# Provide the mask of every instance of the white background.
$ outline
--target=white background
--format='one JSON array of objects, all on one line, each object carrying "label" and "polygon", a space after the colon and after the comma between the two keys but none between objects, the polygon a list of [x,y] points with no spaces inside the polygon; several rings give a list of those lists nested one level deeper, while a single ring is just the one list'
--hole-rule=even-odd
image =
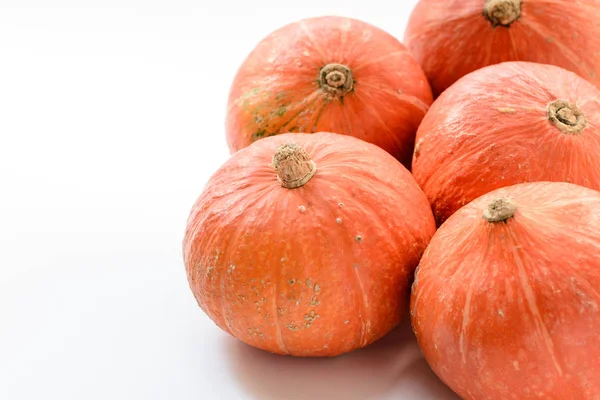
[{"label": "white background", "polygon": [[250,348],[221,332],[197,307],[186,282],[180,247],[188,212],[208,178],[229,157],[224,136],[225,107],[230,84],[238,67],[257,42],[274,29],[303,17],[335,14],[364,19],[401,38],[409,13],[416,1],[251,1],[209,0],[184,1],[152,0],[54,1],[0,0],[0,400],[32,399],[278,399],[455,399],[428,369],[406,325],[373,346],[336,359],[310,360],[275,356]]}]

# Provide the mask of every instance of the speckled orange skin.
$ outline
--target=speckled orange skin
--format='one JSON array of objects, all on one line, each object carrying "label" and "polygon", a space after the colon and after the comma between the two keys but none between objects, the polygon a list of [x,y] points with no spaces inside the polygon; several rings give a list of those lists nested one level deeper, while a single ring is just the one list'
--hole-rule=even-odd
[{"label": "speckled orange skin", "polygon": [[526,61],[560,66],[576,73],[595,84],[600,85],[600,7],[600,0],[567,1],[563,0],[522,0],[520,18],[507,27],[501,25],[494,27],[483,14],[485,0],[421,0],[412,12],[404,37],[404,42],[424,69],[436,97],[464,75],[486,66],[508,61]]},{"label": "speckled orange skin", "polygon": [[[565,181],[600,190],[600,91],[591,84],[574,74],[558,67],[524,62],[512,62],[491,66],[465,76],[435,101],[417,133],[417,143],[413,159],[412,172],[431,203],[436,219],[440,224],[462,206],[489,191],[518,183],[540,181]],[[564,134],[548,119],[548,104],[559,99],[566,100],[578,106],[587,118],[587,127],[579,134]]]},{"label": "speckled orange skin", "polygon": [[[433,371],[451,388],[465,400],[591,400],[600,399],[600,193],[577,185],[555,182],[539,182],[522,184],[500,189],[479,198],[454,214],[436,233],[419,264],[412,289],[411,308],[412,324],[420,346]],[[491,223],[481,217],[489,203],[498,197],[508,197],[518,206],[514,217],[502,222]]]},{"label": "speckled orange skin", "polygon": [[[432,102],[432,94],[424,72],[403,44],[387,33],[365,22],[341,17],[320,17],[300,21],[283,27],[262,40],[241,66],[232,85],[229,97],[226,124],[227,142],[232,153],[261,138],[287,132],[307,132],[327,131],[354,136],[379,146],[409,167],[416,129]],[[343,64],[351,69],[354,79],[354,90],[341,97],[328,94],[320,88],[319,79],[321,69],[331,63]]]},{"label": "speckled orange skin", "polygon": [[[236,153],[213,176],[191,211],[183,245],[184,260],[191,289],[201,308],[220,328],[248,344],[274,353],[301,356],[334,356],[368,345],[389,332],[408,310],[409,288],[414,270],[435,229],[435,222],[426,198],[408,171],[394,158],[376,146],[348,136],[326,133],[309,134],[284,134],[264,139]],[[291,140],[304,148],[316,163],[318,172],[305,185],[295,189],[281,187],[270,162],[278,146]]]}]

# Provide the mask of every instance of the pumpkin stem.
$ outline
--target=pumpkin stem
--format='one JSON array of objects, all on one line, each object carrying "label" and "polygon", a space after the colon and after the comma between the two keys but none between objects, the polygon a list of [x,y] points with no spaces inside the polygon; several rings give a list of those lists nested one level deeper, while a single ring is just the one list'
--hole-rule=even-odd
[{"label": "pumpkin stem", "polygon": [[354,81],[351,70],[346,66],[339,64],[329,64],[321,69],[319,79],[319,86],[326,92],[333,95],[342,96],[349,92],[353,89]]},{"label": "pumpkin stem", "polygon": [[277,174],[277,179],[281,186],[290,189],[300,187],[307,183],[315,174],[317,169],[316,164],[312,160],[305,150],[293,142],[289,142],[278,147],[272,159],[272,165]]},{"label": "pumpkin stem", "polygon": [[548,118],[560,131],[566,134],[580,134],[587,125],[587,121],[585,116],[579,107],[564,100],[556,100],[548,105]]},{"label": "pumpkin stem", "polygon": [[493,28],[499,25],[506,27],[508,27],[520,17],[521,9],[521,0],[485,0],[485,3],[483,13],[484,15],[492,25]]},{"label": "pumpkin stem", "polygon": [[501,222],[513,217],[517,209],[516,204],[509,200],[504,198],[500,198],[492,201],[488,206],[488,208],[484,212],[482,217],[491,223],[496,222]]}]

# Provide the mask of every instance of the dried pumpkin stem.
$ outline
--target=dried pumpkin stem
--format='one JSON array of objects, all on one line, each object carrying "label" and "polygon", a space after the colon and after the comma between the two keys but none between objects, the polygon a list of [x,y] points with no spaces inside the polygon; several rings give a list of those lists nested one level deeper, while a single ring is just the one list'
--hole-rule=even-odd
[{"label": "dried pumpkin stem", "polygon": [[483,13],[494,28],[499,25],[501,26],[508,27],[520,17],[521,11],[521,0],[485,0],[485,3]]},{"label": "dried pumpkin stem", "polygon": [[566,134],[580,134],[587,125],[587,120],[580,108],[575,105],[564,100],[556,100],[548,105],[548,118],[560,131]]},{"label": "dried pumpkin stem", "polygon": [[353,89],[354,81],[351,70],[347,66],[339,64],[329,64],[321,69],[319,77],[319,85],[327,93],[338,96],[342,96]]},{"label": "dried pumpkin stem", "polygon": [[292,141],[279,146],[274,155],[272,161],[272,165],[276,172],[278,181],[283,187],[291,189],[300,187],[307,183],[316,173],[317,167],[305,150]]},{"label": "dried pumpkin stem", "polygon": [[509,200],[503,198],[499,198],[494,200],[489,204],[487,209],[484,212],[482,217],[491,223],[497,222],[501,222],[513,217],[517,209],[516,204]]}]

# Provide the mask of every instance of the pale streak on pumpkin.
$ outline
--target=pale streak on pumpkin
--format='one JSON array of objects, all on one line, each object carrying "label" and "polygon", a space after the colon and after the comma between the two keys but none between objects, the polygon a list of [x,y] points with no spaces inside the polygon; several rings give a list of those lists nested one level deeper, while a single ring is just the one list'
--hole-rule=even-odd
[{"label": "pale streak on pumpkin", "polygon": [[273,311],[272,311],[275,318],[276,336],[276,340],[282,354],[289,354],[289,350],[285,344],[281,326],[281,320],[279,312],[279,307],[278,303],[279,299],[279,286],[278,282],[280,281],[280,271],[276,271],[279,273],[275,274],[274,285],[274,292],[272,295]]},{"label": "pale streak on pumpkin", "polygon": [[[463,363],[467,364],[468,349],[464,337],[467,328],[470,322],[470,305],[472,294],[472,290],[476,287],[475,283],[475,279],[477,276],[475,272],[471,266],[463,262],[456,275],[464,276],[465,281],[469,282],[465,286],[467,289],[465,305],[461,320],[461,326],[459,338],[459,351]],[[465,240],[473,234],[476,228],[473,226],[468,233],[467,231],[464,236]],[[417,291],[417,295],[414,304],[418,304],[419,298],[423,291]],[[483,254],[479,262],[473,264],[477,264],[485,259],[485,254]],[[456,245],[459,247],[464,244],[457,241]],[[444,298],[440,299],[438,296],[438,301],[445,302]],[[415,283],[418,280],[418,276],[415,276]]]},{"label": "pale streak on pumpkin", "polygon": [[366,67],[378,64],[387,61],[391,58],[394,58],[401,55],[406,55],[407,50],[401,50],[399,51],[395,51],[388,54],[383,55],[377,58],[367,60],[353,68],[353,71],[357,72]]},{"label": "pale streak on pumpkin", "polygon": [[[463,363],[467,365],[467,346],[464,337],[468,328],[470,320],[470,308],[471,302],[472,292],[475,286],[473,281],[475,277],[473,277],[467,286],[466,299],[462,319],[462,326],[460,331],[459,342],[460,353],[461,353]],[[471,270],[470,275],[476,275]]]},{"label": "pale streak on pumpkin", "polygon": [[[413,106],[419,110],[425,115],[428,111],[429,109],[429,105],[424,102],[416,97],[411,95],[408,95],[403,93],[401,94],[396,92],[395,95],[402,101]],[[387,88],[388,91],[392,88]]]},{"label": "pale streak on pumpkin", "polygon": [[353,270],[359,291],[362,295],[361,294],[362,305],[361,310],[359,315],[361,322],[362,327],[361,332],[361,346],[365,346],[369,341],[367,334],[368,327],[370,327],[370,322],[367,321],[368,316],[369,300],[368,302],[367,292],[364,287],[361,280],[358,270],[352,266],[351,267]]},{"label": "pale streak on pumpkin", "polygon": [[[276,353],[306,356],[332,356],[356,349],[379,339],[399,322],[406,305],[398,291],[408,291],[408,280],[435,229],[435,224],[425,197],[408,171],[388,154],[373,145],[342,135],[316,133],[312,135],[297,134],[281,135],[266,139],[238,152],[214,174],[192,210],[183,246],[185,262],[190,286],[200,306],[216,324],[250,345]],[[317,174],[302,187],[294,189],[281,188],[270,165],[275,148],[291,139],[310,153],[317,166]],[[211,278],[198,285],[194,277],[209,265],[215,267],[211,276],[225,279],[223,286]],[[365,300],[367,310],[359,316],[356,311]],[[212,259],[216,248],[222,249],[217,260]],[[309,238],[305,246],[296,241],[304,237]],[[337,217],[343,217],[343,225],[336,222]],[[357,234],[364,238],[359,244],[356,240]],[[300,205],[305,207],[304,214],[299,211]],[[356,284],[359,275],[361,290]]]},{"label": "pale streak on pumpkin", "polygon": [[342,47],[346,45],[348,41],[348,32],[351,31],[352,27],[352,21],[349,19],[345,19],[342,23],[340,27],[341,29],[341,40],[340,47]]},{"label": "pale streak on pumpkin", "polygon": [[[546,183],[542,182],[501,189],[484,196],[458,211],[439,229],[423,257],[415,278],[411,302],[411,316],[418,341],[433,370],[462,397],[470,399],[487,398],[521,399],[533,396],[555,400],[577,400],[600,397],[600,385],[596,372],[600,367],[600,340],[594,328],[600,323],[599,294],[596,288],[600,283],[600,261],[597,257],[600,251],[600,192],[565,183]],[[509,195],[519,204],[517,214],[506,222],[490,223],[480,217],[490,200]],[[471,314],[466,329],[458,314],[466,308],[469,297]],[[556,242],[568,248],[568,252],[552,247]]]},{"label": "pale streak on pumpkin", "polygon": [[[393,143],[395,148],[402,149],[408,149],[412,146],[406,144],[405,142],[407,138],[399,137],[388,125],[381,115],[380,111],[377,109],[373,109],[371,113],[372,118],[376,120],[381,128],[377,132],[379,136],[384,136],[389,143]],[[370,100],[367,95],[355,94],[355,100],[357,103],[359,102],[365,105],[369,104]],[[398,158],[406,158],[406,155],[394,154],[393,155]],[[412,137],[407,140],[412,140]],[[424,117],[425,113],[422,114]],[[347,115],[346,118],[347,121]]]},{"label": "pale streak on pumpkin", "polygon": [[[406,105],[411,106],[417,109],[417,114],[423,118],[429,110],[429,105],[415,96],[402,93],[398,93],[398,91],[388,86],[378,88],[372,85],[362,83],[362,86],[373,90],[374,91],[383,91],[397,98]],[[380,123],[388,133],[390,141],[394,141],[397,145],[398,148],[406,148],[411,147],[405,145],[402,140],[403,138],[396,136],[395,132],[390,128],[384,120],[379,110],[375,109],[373,111],[373,115]],[[362,99],[363,103],[367,104],[369,99]],[[419,127],[415,127],[416,130]]]},{"label": "pale streak on pumpkin", "polygon": [[[565,56],[566,63],[571,63],[569,70],[576,71],[580,71],[580,64],[576,61],[580,61],[580,57],[576,54],[574,50],[563,44],[560,37],[555,37],[556,33],[553,29],[549,32],[545,31],[544,26],[538,23],[533,20],[528,20],[528,27],[537,35],[543,40],[547,40],[547,38],[552,37],[552,44],[559,48],[559,52]],[[586,72],[585,76],[589,75]]]},{"label": "pale streak on pumpkin", "polygon": [[322,60],[327,60],[328,56],[327,52],[326,52],[321,48],[319,38],[315,37],[311,29],[307,25],[307,21],[303,20],[299,22],[299,26],[306,35],[306,36],[310,41],[312,45],[311,47],[317,51]]},{"label": "pale streak on pumpkin", "polygon": [[[518,276],[521,287],[530,312],[533,317],[539,335],[542,337],[554,364],[559,376],[563,377],[563,371],[558,361],[555,351],[553,341],[543,320],[543,318],[538,307],[534,292],[529,281],[525,267],[521,258],[517,251],[516,246],[512,246],[511,250],[513,254],[513,259],[517,268]],[[515,245],[519,243],[519,240],[516,236],[514,230],[509,230],[508,233],[510,234]]]}]

